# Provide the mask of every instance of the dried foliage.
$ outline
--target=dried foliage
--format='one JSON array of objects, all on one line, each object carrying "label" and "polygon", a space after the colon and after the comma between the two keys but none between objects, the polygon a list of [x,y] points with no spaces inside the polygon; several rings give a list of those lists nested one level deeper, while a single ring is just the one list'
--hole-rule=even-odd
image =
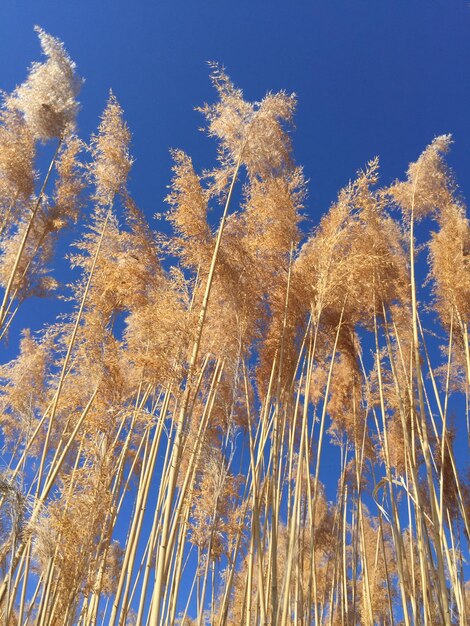
[{"label": "dried foliage", "polygon": [[[217,64],[210,65],[217,100],[200,108],[217,149],[213,170],[199,173],[190,155],[174,149],[165,233],[154,232],[130,195],[127,182],[131,168],[130,135],[122,109],[111,93],[96,133],[87,144],[74,133],[80,79],[61,42],[37,29],[46,61],[33,64],[25,82],[4,98],[0,116],[0,287],[0,338],[5,338],[18,310],[30,296],[49,296],[53,290],[69,302],[67,310],[37,332],[23,330],[13,359],[0,365],[0,402],[3,451],[0,481],[0,624],[45,625],[151,624],[204,626],[304,625],[446,625],[470,623],[470,593],[467,558],[470,532],[470,486],[463,448],[469,444],[470,229],[465,207],[444,159],[452,141],[449,136],[437,137],[409,167],[406,180],[379,189],[379,161],[374,159],[347,185],[310,234],[300,229],[308,185],[292,154],[291,136],[296,97],[280,92],[249,103]],[[54,245],[66,228],[73,228],[75,241],[67,257],[72,270],[69,286],[57,283]],[[55,141],[50,167],[40,173],[42,148],[39,142]],[[428,247],[427,264],[415,242],[417,222]]]}]

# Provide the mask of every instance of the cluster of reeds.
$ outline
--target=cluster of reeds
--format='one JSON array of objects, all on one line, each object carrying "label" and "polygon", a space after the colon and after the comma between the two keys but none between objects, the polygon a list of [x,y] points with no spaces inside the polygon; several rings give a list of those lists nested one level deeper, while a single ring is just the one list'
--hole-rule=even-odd
[{"label": "cluster of reeds", "polygon": [[[64,314],[38,332],[23,331],[16,358],[0,367],[3,462],[0,478],[0,625],[218,626],[289,625],[445,625],[470,623],[470,591],[468,557],[470,490],[465,462],[469,438],[470,225],[444,157],[451,137],[437,137],[409,167],[405,180],[379,189],[377,159],[357,174],[308,237],[300,228],[307,182],[292,156],[290,133],[296,97],[280,92],[250,104],[217,65],[210,68],[217,101],[200,109],[218,149],[213,170],[199,175],[185,152],[173,151],[174,164],[165,227],[154,233],[127,190],[130,134],[117,101],[111,94],[96,134],[87,145],[74,134],[81,81],[60,41],[38,30],[45,61],[32,66],[26,81],[3,99],[0,124],[1,282],[0,336],[6,338],[18,310],[31,296],[64,297]],[[69,256],[75,280],[65,287],[52,278],[55,244],[62,230],[75,224],[78,239]],[[40,174],[36,169],[48,150],[53,154],[49,167]]]}]

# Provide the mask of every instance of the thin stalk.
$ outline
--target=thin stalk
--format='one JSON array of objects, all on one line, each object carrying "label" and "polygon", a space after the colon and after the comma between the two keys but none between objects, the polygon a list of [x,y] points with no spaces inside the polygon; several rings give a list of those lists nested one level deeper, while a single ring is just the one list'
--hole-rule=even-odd
[{"label": "thin stalk", "polygon": [[9,278],[7,283],[0,308],[0,328],[4,325],[6,312],[6,308],[10,295],[14,280],[16,276],[17,270],[25,248],[28,237],[30,233],[36,216],[40,207],[45,190],[49,180],[59,151],[63,141],[63,137],[60,137],[56,147],[45,177],[38,196],[28,221],[28,223],[22,237]]},{"label": "thin stalk", "polygon": [[42,479],[46,457],[48,452],[49,442],[60,396],[69,362],[74,345],[89,290],[100,251],[105,232],[111,213],[111,209],[109,209],[105,217],[88,278],[77,315],[68,346],[66,355],[63,362],[58,384],[55,394],[51,411],[47,432],[40,464],[37,486],[37,494],[40,494]]}]

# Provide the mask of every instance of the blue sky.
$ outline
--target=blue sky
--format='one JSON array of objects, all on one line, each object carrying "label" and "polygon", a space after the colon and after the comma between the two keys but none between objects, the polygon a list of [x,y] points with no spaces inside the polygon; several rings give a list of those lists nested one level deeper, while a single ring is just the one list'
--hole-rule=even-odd
[{"label": "blue sky", "polygon": [[80,129],[86,137],[95,127],[111,87],[124,108],[133,134],[133,151],[136,161],[130,185],[138,203],[150,215],[162,208],[170,173],[169,147],[181,147],[193,155],[196,167],[211,164],[215,145],[197,131],[203,120],[192,108],[213,98],[206,61],[215,59],[225,65],[229,74],[250,99],[260,99],[266,91],[284,89],[299,95],[295,140],[296,157],[311,181],[306,214],[315,222],[335,197],[337,191],[367,160],[378,154],[381,158],[383,183],[402,175],[406,167],[437,134],[451,132],[456,140],[450,159],[464,195],[470,197],[470,3],[456,0],[307,0],[281,1],[173,0],[131,1],[4,0],[0,9],[0,87],[9,90],[24,79],[27,65],[39,55],[34,23],[62,39],[86,81],[81,97]]}]

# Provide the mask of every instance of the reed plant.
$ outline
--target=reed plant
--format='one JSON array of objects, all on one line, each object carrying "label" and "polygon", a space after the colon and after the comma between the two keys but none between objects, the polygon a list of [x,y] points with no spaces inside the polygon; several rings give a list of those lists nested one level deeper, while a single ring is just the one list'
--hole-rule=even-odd
[{"label": "reed plant", "polygon": [[[131,135],[116,97],[111,92],[96,133],[86,142],[76,135],[77,96],[82,82],[61,41],[37,29],[45,61],[32,64],[25,82],[4,97],[0,117],[0,236],[0,338],[19,337],[13,322],[19,308],[34,307],[34,297],[63,297],[65,311],[37,331],[23,330],[13,359],[0,365],[3,457],[0,472],[0,625],[31,626],[251,626],[462,625],[470,623],[469,531],[470,487],[468,475],[470,356],[470,224],[446,157],[452,137],[438,136],[408,168],[404,179],[379,187],[379,160],[371,160],[344,188],[310,233],[301,227],[308,184],[293,155],[291,138],[296,96],[281,92],[268,94],[259,102],[248,102],[218,64],[209,66],[216,100],[198,109],[216,146],[213,169],[200,173],[184,150],[173,150],[173,170],[163,228],[153,229],[128,192]],[[68,255],[72,277],[66,286],[54,279],[56,241],[69,228],[76,240]],[[53,156],[42,174],[43,152]]]}]

